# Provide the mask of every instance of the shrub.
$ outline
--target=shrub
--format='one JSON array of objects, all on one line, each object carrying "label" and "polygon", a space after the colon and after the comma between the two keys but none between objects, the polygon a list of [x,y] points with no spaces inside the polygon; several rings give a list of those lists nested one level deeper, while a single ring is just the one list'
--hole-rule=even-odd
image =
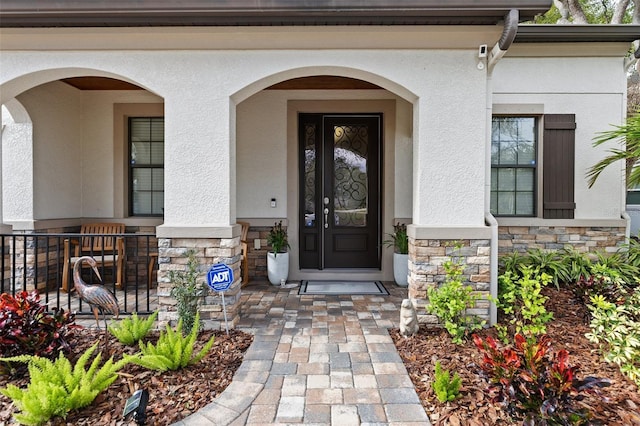
[{"label": "shrub", "polygon": [[573,288],[574,293],[582,300],[585,305],[589,303],[589,297],[596,295],[601,295],[607,300],[616,303],[623,303],[627,290],[623,280],[617,270],[613,269],[601,263],[597,263],[590,266],[591,275],[585,277],[581,277]]},{"label": "shrub", "polygon": [[141,356],[133,356],[125,357],[131,362],[142,366],[149,369],[161,371],[172,370],[177,370],[196,363],[200,361],[209,351],[213,345],[215,336],[210,339],[196,355],[193,356],[194,346],[197,339],[198,331],[199,314],[196,314],[196,318],[190,333],[185,337],[182,332],[183,323],[182,319],[180,319],[175,332],[167,325],[166,332],[161,333],[156,346],[151,343],[145,344],[140,341]]},{"label": "shrub", "polygon": [[128,363],[125,359],[115,363],[110,359],[99,368],[101,357],[100,353],[95,357],[88,370],[85,370],[85,365],[97,347],[97,342],[81,355],[73,368],[62,352],[55,361],[36,356],[25,355],[2,359],[6,361],[28,363],[30,382],[26,389],[21,389],[14,385],[10,384],[0,392],[13,400],[17,408],[22,411],[14,416],[20,423],[32,425],[41,424],[56,416],[65,417],[69,411],[81,408],[91,404],[97,395],[109,386],[117,377],[117,372]]},{"label": "shrub", "polygon": [[500,266],[499,270],[500,274],[503,274],[510,271],[513,276],[520,276],[520,269],[522,266],[526,266],[527,258],[526,256],[516,251],[515,251],[510,254],[505,255],[500,257]]},{"label": "shrub", "polygon": [[546,311],[545,304],[548,298],[541,293],[543,288],[551,282],[551,277],[545,273],[540,273],[537,269],[528,266],[521,268],[521,277],[516,280],[509,271],[499,277],[499,295],[495,305],[510,319],[506,320],[513,330],[509,330],[505,327],[498,329],[501,334],[501,338],[505,338],[509,331],[516,333],[521,333],[528,337],[540,335],[546,333],[546,325],[553,317],[553,313]]},{"label": "shrub", "polygon": [[561,284],[573,283],[581,276],[588,274],[588,268],[590,261],[586,256],[572,248],[569,248],[562,252],[544,250],[536,248],[530,250],[525,254],[521,254],[517,252],[507,255],[501,257],[500,261],[501,265],[500,270],[501,275],[510,271],[514,279],[521,277],[523,268],[530,267],[550,276],[551,280],[558,289]]},{"label": "shrub", "polygon": [[539,249],[533,249],[528,252],[527,265],[532,267],[540,271],[540,273],[546,273],[551,279],[556,288],[559,288],[560,284],[572,282],[572,278],[570,274],[570,270],[556,251],[546,251]]},{"label": "shrub", "polygon": [[189,250],[186,254],[188,259],[186,271],[170,271],[169,276],[173,284],[170,294],[177,302],[177,310],[179,317],[184,323],[185,330],[191,330],[193,327],[199,302],[203,296],[207,295],[208,287],[204,281],[198,283],[199,269],[199,264],[194,250]]},{"label": "shrub", "polygon": [[640,269],[640,240],[636,238],[628,239],[628,242],[622,247],[625,253],[625,259],[628,265],[632,265]]},{"label": "shrub", "polygon": [[606,379],[590,377],[581,380],[577,378],[578,367],[568,365],[568,351],[559,350],[552,358],[549,353],[551,344],[549,336],[541,336],[539,340],[527,342],[524,336],[516,333],[514,348],[499,349],[495,340],[488,336],[485,342],[475,334],[473,338],[476,346],[484,357],[481,366],[490,383],[487,391],[493,403],[497,403],[505,407],[510,415],[528,425],[541,424],[557,424],[561,425],[582,424],[589,420],[590,414],[586,408],[580,408],[576,402],[583,398],[583,393],[597,393],[601,387],[609,386],[610,382]]},{"label": "shrub", "polygon": [[591,341],[598,344],[604,356],[605,361],[619,365],[620,371],[640,386],[640,290],[636,289],[632,296],[623,304],[616,304],[607,300],[603,295],[594,295],[589,298],[591,302],[588,307],[592,315],[590,326],[591,332],[585,335]]},{"label": "shrub", "polygon": [[459,390],[461,385],[461,379],[457,372],[455,373],[452,379],[448,370],[442,370],[440,362],[438,360],[435,365],[435,375],[434,380],[432,383],[432,387],[438,400],[443,403],[455,400],[459,394]]},{"label": "shrub", "polygon": [[[36,290],[30,293],[23,291],[18,293],[14,296],[4,293],[0,297],[0,357],[9,357],[21,355],[33,355],[50,358],[56,356],[60,350],[69,352],[70,348],[67,340],[72,334],[72,330],[81,326],[75,324],[75,315],[58,308],[53,308],[53,314],[46,313],[46,305],[40,304],[40,297]],[[0,367],[10,369],[10,363],[0,363]]]},{"label": "shrub", "polygon": [[568,247],[563,250],[562,255],[563,262],[568,270],[568,283],[573,283],[578,281],[582,277],[586,277],[590,276],[591,261],[588,256],[572,247]]},{"label": "shrub", "polygon": [[592,275],[599,274],[607,276],[616,281],[621,285],[628,285],[636,283],[638,279],[639,271],[638,267],[627,260],[627,255],[620,252],[608,255],[599,252],[598,254],[597,252],[598,262],[592,266],[591,271]]},{"label": "shrub", "polygon": [[124,318],[121,320],[108,326],[109,332],[119,340],[122,344],[128,345],[132,345],[143,339],[150,331],[158,315],[158,311],[156,311],[146,319],[140,319],[135,311],[130,318]]},{"label": "shrub", "polygon": [[428,288],[428,293],[429,303],[426,307],[427,312],[435,314],[443,324],[445,328],[451,336],[454,343],[459,344],[463,344],[463,338],[470,332],[484,327],[485,321],[480,321],[477,317],[466,314],[466,310],[473,307],[480,296],[474,293],[471,287],[463,283],[463,269],[461,264],[452,261],[448,261],[443,264],[446,272],[446,282],[438,287],[432,287]]}]

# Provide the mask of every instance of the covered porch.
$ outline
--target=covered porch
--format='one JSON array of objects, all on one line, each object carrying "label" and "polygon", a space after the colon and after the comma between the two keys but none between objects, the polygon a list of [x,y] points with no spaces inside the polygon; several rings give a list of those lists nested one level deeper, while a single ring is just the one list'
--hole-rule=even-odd
[{"label": "covered porch", "polygon": [[[425,19],[445,19],[441,25],[415,25],[405,21],[392,25],[317,25],[312,16],[302,26],[227,26],[179,27],[131,26],[126,31],[107,25],[96,30],[80,26],[40,29],[48,34],[45,52],[39,37],[20,37],[32,27],[3,28],[2,47],[10,59],[2,69],[3,139],[2,221],[16,231],[45,232],[98,219],[154,228],[158,250],[158,290],[162,323],[177,319],[172,309],[170,272],[184,268],[184,253],[194,248],[203,268],[215,263],[229,264],[236,278],[228,293],[234,325],[240,321],[242,241],[240,221],[249,223],[247,250],[249,279],[264,277],[267,232],[279,220],[288,230],[291,259],[289,279],[392,280],[392,249],[381,244],[397,222],[409,223],[409,297],[424,299],[427,287],[442,278],[441,263],[452,240],[462,240],[476,288],[485,293],[489,288],[489,246],[498,244],[485,223],[491,95],[488,91],[486,57],[478,57],[478,46],[493,46],[501,36],[505,16],[517,25],[518,14],[499,2],[490,10],[467,9],[465,25],[459,24],[459,10],[445,17],[432,3],[414,11]],[[338,146],[330,127],[354,134],[353,118],[374,118],[376,139],[364,164],[364,149]],[[328,182],[338,174],[334,166],[341,162],[353,177],[351,188],[332,188]],[[220,326],[220,303],[211,297],[202,313],[207,325]],[[368,230],[358,235],[341,233],[348,222]],[[304,138],[315,121],[324,134],[312,140]],[[522,8],[520,18],[537,10],[542,2],[535,1]],[[149,130],[141,140],[134,124],[147,121]],[[346,191],[352,198],[334,209]],[[359,204],[352,202],[366,191],[368,196]],[[308,165],[307,156],[325,161]],[[341,149],[341,155],[324,155]],[[307,186],[310,174],[316,180]]]}]

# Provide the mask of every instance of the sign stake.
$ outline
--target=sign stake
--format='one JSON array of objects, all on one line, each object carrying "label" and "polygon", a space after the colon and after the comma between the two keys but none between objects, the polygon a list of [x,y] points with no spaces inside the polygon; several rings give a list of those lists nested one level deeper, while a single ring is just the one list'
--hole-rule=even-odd
[{"label": "sign stake", "polygon": [[233,270],[227,265],[223,263],[219,263],[212,266],[208,272],[207,277],[207,284],[212,290],[220,293],[221,295],[226,334],[229,335],[229,330],[224,292],[230,288],[234,280]]},{"label": "sign stake", "polygon": [[222,300],[223,312],[225,324],[226,334],[229,335],[229,330],[227,318],[226,305],[225,303],[224,292],[220,292]]}]

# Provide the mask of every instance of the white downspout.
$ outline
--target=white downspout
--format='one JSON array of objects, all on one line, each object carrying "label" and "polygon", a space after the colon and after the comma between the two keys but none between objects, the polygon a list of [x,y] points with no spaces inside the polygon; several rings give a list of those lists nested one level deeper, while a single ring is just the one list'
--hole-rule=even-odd
[{"label": "white downspout", "polygon": [[489,306],[489,313],[490,325],[495,325],[497,322],[497,307],[494,300],[497,300],[498,294],[498,223],[494,216],[488,210],[485,214],[485,222],[491,227],[490,268],[490,295],[492,299]]},{"label": "white downspout", "polygon": [[493,47],[488,58],[488,68],[487,70],[488,78],[491,78],[493,69],[499,60],[504,56],[514,40],[518,31],[519,13],[518,9],[511,9],[505,16],[503,32],[499,40]]},{"label": "white downspout", "polygon": [[[517,9],[512,9],[505,16],[505,21],[502,35],[498,42],[494,45],[488,57],[487,64],[486,105],[487,122],[485,144],[485,164],[489,167],[485,167],[485,221],[491,228],[490,265],[490,296],[495,300],[498,296],[498,223],[494,216],[490,213],[491,187],[491,133],[493,92],[492,75],[493,70],[498,61],[504,56],[514,40],[518,30],[519,12]],[[497,308],[495,302],[491,301],[489,311],[490,326],[497,323]]]},{"label": "white downspout", "polygon": [[[637,48],[631,57],[626,58],[624,65],[625,72],[629,70],[629,68],[635,65],[637,70],[640,71],[640,40],[636,40],[634,43]],[[621,213],[621,217],[626,221],[625,238],[625,242],[628,243],[630,239],[631,235],[631,218],[624,208]],[[626,201],[623,206],[626,208]],[[626,186],[625,188],[625,196],[626,194]]]},{"label": "white downspout", "polygon": [[629,214],[625,211],[623,210],[621,214],[622,219],[624,219],[626,223],[625,234],[625,242],[628,243],[630,239],[631,235],[631,218]]}]

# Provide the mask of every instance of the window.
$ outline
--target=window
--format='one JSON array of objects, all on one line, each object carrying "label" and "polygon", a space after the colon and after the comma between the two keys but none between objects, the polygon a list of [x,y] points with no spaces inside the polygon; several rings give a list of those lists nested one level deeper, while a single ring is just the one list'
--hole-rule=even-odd
[{"label": "window", "polygon": [[492,121],[491,162],[491,213],[500,216],[535,216],[536,210],[537,143],[537,119],[533,117],[493,117]]},{"label": "window", "polygon": [[[576,123],[575,114],[545,114],[541,116],[494,116],[492,120],[491,187],[491,213],[497,216],[534,217],[541,215],[545,219],[573,219],[576,205],[574,201],[575,157],[575,135]],[[538,155],[539,150],[543,152],[543,156]]]},{"label": "window", "polygon": [[164,117],[130,117],[128,123],[129,135],[128,139],[129,153],[129,186],[130,190],[129,203],[130,216],[162,216],[164,203]]},{"label": "window", "polygon": [[[626,205],[627,204],[632,205],[636,205],[640,204],[640,185],[634,187],[628,188],[627,193]],[[638,168],[638,165],[634,166]]]}]

